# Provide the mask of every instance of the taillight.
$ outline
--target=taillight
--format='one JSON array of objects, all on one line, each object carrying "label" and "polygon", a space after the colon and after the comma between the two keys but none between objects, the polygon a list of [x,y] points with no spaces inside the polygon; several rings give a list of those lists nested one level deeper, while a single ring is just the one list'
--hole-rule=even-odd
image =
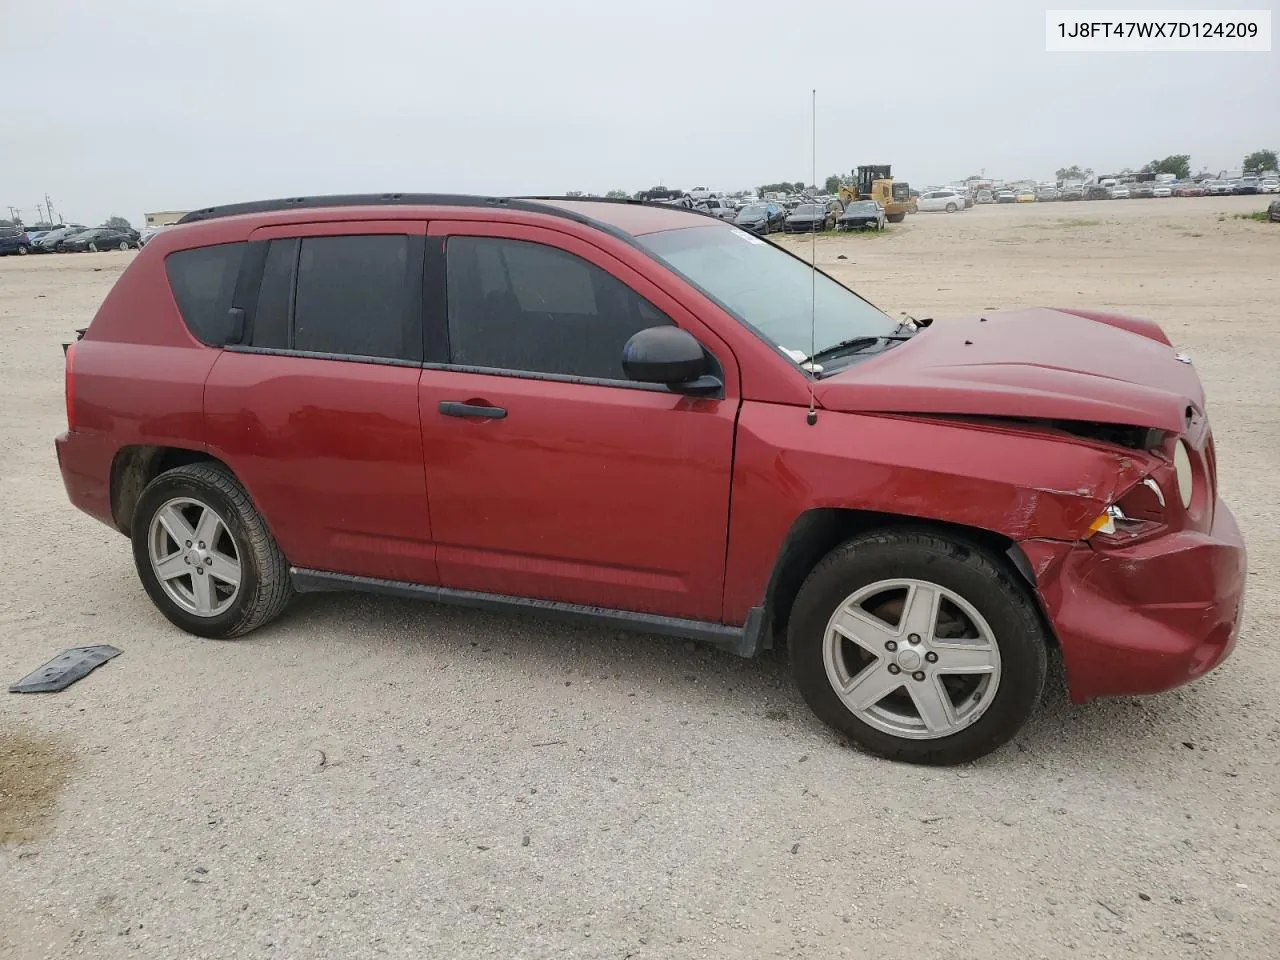
[{"label": "taillight", "polygon": [[65,345],[65,399],[68,431],[75,429],[74,406],[74,361],[76,342]]}]

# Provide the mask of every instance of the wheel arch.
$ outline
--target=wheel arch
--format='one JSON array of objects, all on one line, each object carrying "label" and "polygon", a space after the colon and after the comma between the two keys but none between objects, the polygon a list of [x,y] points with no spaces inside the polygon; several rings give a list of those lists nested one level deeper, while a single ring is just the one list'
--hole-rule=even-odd
[{"label": "wheel arch", "polygon": [[130,445],[118,450],[112,461],[110,484],[110,502],[114,524],[119,531],[127,536],[131,535],[134,514],[142,492],[150,482],[162,473],[176,467],[202,462],[216,463],[235,474],[227,464],[203,450],[170,446]]},{"label": "wheel arch", "polygon": [[795,600],[805,579],[822,558],[838,545],[857,535],[887,528],[942,534],[981,550],[1016,574],[1015,579],[1024,586],[1044,621],[1048,636],[1054,636],[1038,595],[1032,564],[1016,542],[1001,534],[987,529],[949,522],[866,510],[839,508],[814,508],[800,515],[794,522],[784,538],[769,579],[764,600],[764,627],[768,634],[766,645],[779,646],[787,634],[787,627]]}]

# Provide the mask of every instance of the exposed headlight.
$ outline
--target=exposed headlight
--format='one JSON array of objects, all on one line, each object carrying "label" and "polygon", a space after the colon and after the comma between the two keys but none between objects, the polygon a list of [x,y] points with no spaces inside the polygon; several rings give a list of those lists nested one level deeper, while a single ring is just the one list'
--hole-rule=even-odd
[{"label": "exposed headlight", "polygon": [[1117,519],[1122,521],[1127,519],[1119,506],[1113,505],[1107,508],[1091,525],[1089,529],[1089,535],[1096,533],[1101,533],[1114,536],[1117,530],[1116,523]]},{"label": "exposed headlight", "polygon": [[1193,500],[1194,488],[1194,477],[1190,453],[1185,441],[1180,439],[1176,446],[1174,456],[1174,464],[1179,496],[1184,509],[1189,509]]}]

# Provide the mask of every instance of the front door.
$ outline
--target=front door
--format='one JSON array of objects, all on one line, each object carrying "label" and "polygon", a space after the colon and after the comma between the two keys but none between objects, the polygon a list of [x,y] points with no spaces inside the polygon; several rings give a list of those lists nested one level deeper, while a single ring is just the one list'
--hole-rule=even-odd
[{"label": "front door", "polygon": [[[736,363],[725,345],[655,285],[596,246],[558,231],[516,225],[433,222],[428,242],[439,265],[428,285],[447,277],[447,307],[440,298],[439,362],[425,364],[419,391],[427,481],[440,582],[448,587],[718,622],[723,587],[734,427],[740,398]],[[628,381],[621,368],[622,345],[639,329],[675,323],[696,336],[724,371],[724,396],[697,398],[678,395],[661,386]]]}]

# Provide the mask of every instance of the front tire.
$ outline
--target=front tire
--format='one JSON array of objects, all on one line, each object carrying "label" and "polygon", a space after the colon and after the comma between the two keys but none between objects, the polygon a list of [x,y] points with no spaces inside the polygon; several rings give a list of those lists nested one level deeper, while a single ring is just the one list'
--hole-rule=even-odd
[{"label": "front tire", "polygon": [[127,241],[121,241],[118,246],[118,249],[123,252],[126,252],[131,247]]},{"label": "front tire", "polygon": [[948,214],[952,214],[957,212],[957,208],[956,204],[952,203],[947,203],[945,210]]},{"label": "front tire", "polygon": [[216,639],[238,638],[275,618],[283,611],[293,593],[287,561],[238,480],[221,464],[196,463],[169,470],[154,479],[143,491],[134,514],[132,537],[135,565],[140,579],[153,602],[172,623],[191,634]]},{"label": "front tire", "polygon": [[98,252],[98,248],[94,242],[89,242],[86,249],[90,252]]},{"label": "front tire", "polygon": [[1047,666],[1047,640],[1038,610],[1013,573],[974,543],[923,532],[898,530],[861,535],[836,548],[814,568],[798,593],[790,618],[788,642],[792,671],[802,695],[819,718],[870,752],[895,760],[932,765],[950,765],[976,760],[1003,745],[1023,727],[1041,697]]}]

